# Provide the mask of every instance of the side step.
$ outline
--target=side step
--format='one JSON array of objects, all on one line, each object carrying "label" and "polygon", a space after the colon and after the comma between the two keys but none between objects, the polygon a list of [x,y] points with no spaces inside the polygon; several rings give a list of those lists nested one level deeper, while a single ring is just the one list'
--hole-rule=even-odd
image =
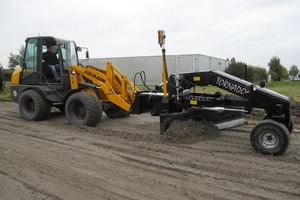
[{"label": "side step", "polygon": [[240,125],[245,123],[245,121],[244,112],[240,111],[226,111],[222,113],[219,113],[215,111],[207,110],[193,110],[191,111],[187,111],[179,113],[161,114],[160,117],[160,134],[162,134],[168,129],[170,125],[173,121],[178,120],[182,121],[192,119],[201,121],[201,120],[205,119],[214,123],[219,129],[223,129],[232,127]]}]

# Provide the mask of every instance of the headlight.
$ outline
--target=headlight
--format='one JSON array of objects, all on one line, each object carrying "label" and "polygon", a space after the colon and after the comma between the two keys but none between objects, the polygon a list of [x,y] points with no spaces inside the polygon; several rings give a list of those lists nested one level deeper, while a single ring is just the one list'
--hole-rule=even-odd
[{"label": "headlight", "polygon": [[72,75],[75,75],[76,74],[76,70],[74,69],[72,69],[71,72]]}]

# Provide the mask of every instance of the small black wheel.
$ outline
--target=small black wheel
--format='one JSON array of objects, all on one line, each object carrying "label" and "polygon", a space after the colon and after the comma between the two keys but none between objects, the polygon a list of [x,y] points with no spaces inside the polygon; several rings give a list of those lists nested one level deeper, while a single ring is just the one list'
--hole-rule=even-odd
[{"label": "small black wheel", "polygon": [[277,156],[283,154],[287,149],[289,145],[290,139],[289,134],[290,136],[288,129],[281,123],[271,119],[266,119],[268,120],[264,120],[255,126],[251,133],[250,140],[250,142],[253,148],[258,152],[267,155],[272,155]]},{"label": "small black wheel", "polygon": [[115,105],[110,105],[110,107],[104,111],[106,115],[110,118],[124,118],[129,116],[130,114],[130,112],[128,112],[119,107]]},{"label": "small black wheel", "polygon": [[66,103],[65,112],[66,116],[68,120],[71,124],[79,125],[96,126],[100,121],[102,117],[102,106],[100,100],[94,95],[88,92],[79,92],[70,96]]},{"label": "small black wheel", "polygon": [[21,94],[20,98],[18,103],[19,111],[22,117],[27,120],[31,120],[35,121],[42,120],[47,118],[51,110],[51,103],[49,102],[41,96],[41,94],[36,91],[31,89],[32,90],[27,90]]},{"label": "small black wheel", "polygon": [[[286,123],[285,125],[289,132],[291,134],[294,129],[295,122],[293,116],[291,116],[291,119],[289,124],[287,125]],[[269,119],[271,119],[269,115],[266,115],[264,118],[264,120]]]}]

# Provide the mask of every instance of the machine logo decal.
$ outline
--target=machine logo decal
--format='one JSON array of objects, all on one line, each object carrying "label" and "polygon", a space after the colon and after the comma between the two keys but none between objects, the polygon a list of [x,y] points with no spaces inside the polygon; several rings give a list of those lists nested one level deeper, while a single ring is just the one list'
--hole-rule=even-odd
[{"label": "machine logo decal", "polygon": [[90,76],[104,83],[106,82],[106,80],[95,74],[94,74],[91,72],[87,70],[85,70],[85,73]]},{"label": "machine logo decal", "polygon": [[246,88],[239,85],[235,83],[231,82],[227,80],[225,80],[219,77],[217,77],[216,85],[220,86],[233,92],[239,94],[243,95],[244,94],[249,93],[249,92]]}]

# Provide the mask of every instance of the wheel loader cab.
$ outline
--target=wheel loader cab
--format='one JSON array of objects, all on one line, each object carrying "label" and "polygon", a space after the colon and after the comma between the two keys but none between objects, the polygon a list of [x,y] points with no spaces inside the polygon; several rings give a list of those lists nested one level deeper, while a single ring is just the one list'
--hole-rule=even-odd
[{"label": "wheel loader cab", "polygon": [[[38,84],[53,84],[55,85],[62,84],[66,85],[69,84],[69,77],[68,70],[71,65],[78,65],[78,59],[76,49],[76,45],[73,41],[63,40],[52,37],[35,37],[33,38],[27,38],[24,59],[20,79],[20,83],[23,84],[35,85]],[[49,62],[49,57],[51,59]]]},{"label": "wheel loader cab", "polygon": [[[71,65],[78,65],[77,47],[74,41],[58,39],[53,37],[46,36],[44,37],[31,37],[26,39],[26,44],[24,58],[22,63],[22,67],[15,70],[12,76],[11,87],[12,100],[18,103],[21,96],[26,90],[33,89],[37,91],[48,101],[52,103],[52,105],[63,104],[65,95],[71,90],[70,81],[69,69]],[[51,58],[57,60],[54,62],[49,62],[48,59],[51,52]],[[47,56],[45,58],[45,54],[50,54]]]}]

